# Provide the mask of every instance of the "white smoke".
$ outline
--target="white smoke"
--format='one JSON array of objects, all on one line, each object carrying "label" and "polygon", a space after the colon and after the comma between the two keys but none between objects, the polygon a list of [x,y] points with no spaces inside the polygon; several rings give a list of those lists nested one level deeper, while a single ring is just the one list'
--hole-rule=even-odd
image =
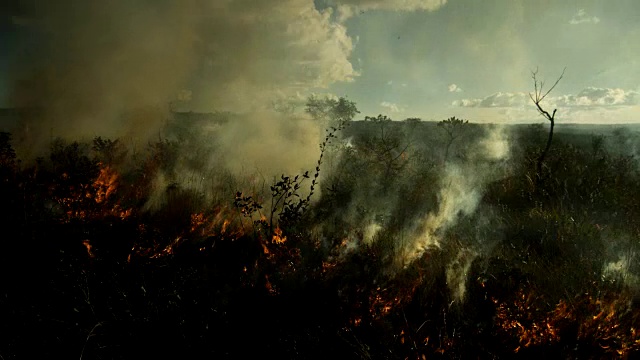
[{"label": "white smoke", "polygon": [[377,223],[373,222],[371,223],[365,227],[363,235],[363,239],[365,244],[370,244],[374,241],[375,237],[382,228],[382,226]]},{"label": "white smoke", "polygon": [[620,282],[634,291],[640,292],[640,277],[632,272],[630,268],[636,259],[635,253],[631,255],[621,255],[617,261],[612,261],[607,263],[603,266],[602,277],[604,281]]},{"label": "white smoke", "polygon": [[467,275],[474,259],[479,255],[471,249],[461,248],[453,261],[449,263],[446,269],[446,277],[447,285],[454,301],[460,304],[464,301],[466,290],[466,285]]},{"label": "white smoke", "polygon": [[463,162],[450,162],[445,164],[444,173],[440,181],[439,203],[438,210],[429,214],[419,223],[417,235],[411,241],[406,244],[400,253],[400,261],[405,267],[419,257],[430,248],[440,248],[444,232],[456,223],[460,217],[472,215],[476,210],[485,187],[488,183],[499,179],[502,174],[498,165],[505,162],[509,155],[509,145],[507,137],[502,127],[494,126],[487,135],[472,148],[473,154],[470,154],[468,160]]}]

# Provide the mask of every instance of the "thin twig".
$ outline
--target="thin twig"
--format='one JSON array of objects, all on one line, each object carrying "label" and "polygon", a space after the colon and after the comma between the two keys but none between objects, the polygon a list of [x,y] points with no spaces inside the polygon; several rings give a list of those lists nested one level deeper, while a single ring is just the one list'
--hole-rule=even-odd
[{"label": "thin twig", "polygon": [[87,336],[86,340],[84,345],[80,356],[80,360],[82,360],[85,350],[89,340],[94,334],[95,329],[103,324],[101,323],[103,322],[98,322],[92,329]]}]

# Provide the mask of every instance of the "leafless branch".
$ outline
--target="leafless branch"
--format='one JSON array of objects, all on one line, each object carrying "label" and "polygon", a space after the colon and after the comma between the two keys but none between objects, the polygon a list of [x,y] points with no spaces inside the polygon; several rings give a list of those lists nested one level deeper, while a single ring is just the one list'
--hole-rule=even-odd
[{"label": "leafless branch", "polygon": [[531,99],[537,107],[538,112],[548,120],[551,121],[554,117],[557,109],[553,110],[552,114],[543,109],[540,104],[546,97],[557,85],[563,77],[567,68],[565,67],[560,75],[555,82],[547,91],[543,93],[544,81],[539,81],[537,78],[538,69],[532,72],[532,78],[534,82],[534,94],[528,93]]},{"label": "leafless branch", "polygon": [[552,141],[555,122],[556,109],[555,108],[551,114],[542,108],[541,103],[552,90],[554,89],[565,74],[566,68],[564,68],[561,74],[554,83],[547,91],[543,93],[544,81],[539,81],[537,78],[538,69],[536,67],[536,71],[532,71],[532,77],[534,84],[534,93],[529,93],[530,98],[536,106],[538,112],[550,122],[549,132],[546,145],[539,157],[537,163],[537,183],[541,183],[543,178],[542,173],[544,160],[550,149]]},{"label": "leafless branch", "polygon": [[82,349],[82,351],[80,355],[80,360],[82,360],[86,347],[91,337],[95,335],[94,331],[99,327],[103,325],[103,323],[101,322],[99,322],[95,324],[87,336],[86,339],[85,343]]}]

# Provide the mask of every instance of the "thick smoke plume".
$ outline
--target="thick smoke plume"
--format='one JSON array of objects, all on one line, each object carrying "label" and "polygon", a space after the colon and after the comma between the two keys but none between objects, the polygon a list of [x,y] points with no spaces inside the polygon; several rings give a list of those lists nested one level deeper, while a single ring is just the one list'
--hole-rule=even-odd
[{"label": "thick smoke plume", "polygon": [[[235,1],[175,0],[163,1],[89,2],[77,0],[22,2],[21,6],[29,20],[22,25],[31,38],[23,47],[12,70],[14,85],[12,95],[12,106],[43,109],[24,123],[22,135],[15,137],[30,146],[18,146],[25,156],[34,155],[54,137],[74,139],[97,136],[126,137],[142,143],[157,136],[173,111],[228,111],[242,114],[240,121],[221,134],[227,144],[239,145],[240,156],[265,165],[264,158],[285,147],[289,153],[306,152],[309,147],[317,148],[317,140],[307,141],[319,130],[307,123],[291,122],[291,126],[271,111],[273,100],[325,87],[332,83],[351,80],[358,74],[349,61],[352,43],[343,26],[331,19],[330,10],[318,11],[311,0],[265,1]],[[295,136],[296,141],[280,142],[282,136],[273,135],[277,131]],[[257,141],[267,144],[260,149],[251,148],[248,144]],[[282,163],[293,159],[277,159],[271,163]],[[242,131],[257,126],[258,130]]]}]

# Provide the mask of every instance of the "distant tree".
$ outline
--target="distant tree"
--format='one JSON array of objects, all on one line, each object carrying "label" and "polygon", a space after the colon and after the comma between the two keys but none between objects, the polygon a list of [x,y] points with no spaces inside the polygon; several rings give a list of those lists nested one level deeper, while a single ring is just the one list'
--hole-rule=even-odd
[{"label": "distant tree", "polygon": [[459,119],[455,117],[451,117],[447,119],[438,122],[437,126],[444,130],[447,135],[447,144],[446,142],[444,161],[446,162],[448,159],[449,152],[452,145],[455,140],[464,134],[468,120]]},{"label": "distant tree", "polygon": [[545,98],[557,85],[564,75],[566,68],[562,72],[562,73],[551,87],[547,91],[543,93],[544,81],[539,81],[537,78],[537,69],[531,73],[534,84],[534,93],[529,93],[531,99],[536,106],[538,112],[546,119],[550,122],[549,132],[546,145],[539,157],[537,161],[537,181],[538,183],[542,181],[542,170],[544,161],[550,149],[553,137],[553,133],[555,122],[555,117],[557,109],[554,109],[551,114],[545,110],[541,105],[541,103]]},{"label": "distant tree", "polygon": [[334,127],[343,127],[356,116],[356,114],[360,113],[357,108],[355,102],[346,99],[342,97],[335,99],[327,97],[323,98],[319,98],[315,96],[310,96],[306,104],[305,111],[311,115],[314,119],[328,121],[328,125]]},{"label": "distant tree", "polygon": [[[294,209],[294,213],[303,212],[306,210],[317,185],[321,166],[328,146],[332,141],[332,139],[337,138],[337,133],[346,127],[356,114],[360,113],[356,106],[355,102],[347,100],[341,96],[338,100],[329,98],[319,99],[311,95],[307,103],[306,110],[315,119],[324,119],[329,122],[328,127],[325,131],[325,136],[323,140],[320,144],[320,154],[315,168],[315,172],[311,181],[310,191],[305,199],[300,199],[296,205],[291,204],[286,207],[290,210]],[[308,177],[308,173],[305,173],[300,181]]]},{"label": "distant tree", "polygon": [[179,156],[178,151],[179,143],[178,145],[177,141],[161,138],[157,141],[153,142],[149,142],[148,147],[147,169],[146,173],[150,174],[159,169],[168,174],[174,174],[175,167]]},{"label": "distant tree", "polygon": [[112,140],[98,136],[93,139],[92,150],[94,151],[94,155],[97,160],[107,165],[111,165],[122,162],[126,156],[127,151],[119,140],[120,139]]},{"label": "distant tree", "polygon": [[387,179],[401,170],[407,163],[406,154],[411,144],[399,130],[400,127],[393,123],[392,119],[384,115],[379,115],[376,117],[365,116],[365,120],[376,124],[380,133],[369,138],[364,142],[363,147],[365,153],[369,154],[374,161],[382,166],[384,175]]},{"label": "distant tree", "polygon": [[98,162],[89,157],[89,150],[87,144],[76,141],[69,143],[60,138],[55,138],[50,146],[50,153],[49,157],[53,168],[54,173],[64,184],[75,185],[90,183],[97,175],[99,171]]}]

